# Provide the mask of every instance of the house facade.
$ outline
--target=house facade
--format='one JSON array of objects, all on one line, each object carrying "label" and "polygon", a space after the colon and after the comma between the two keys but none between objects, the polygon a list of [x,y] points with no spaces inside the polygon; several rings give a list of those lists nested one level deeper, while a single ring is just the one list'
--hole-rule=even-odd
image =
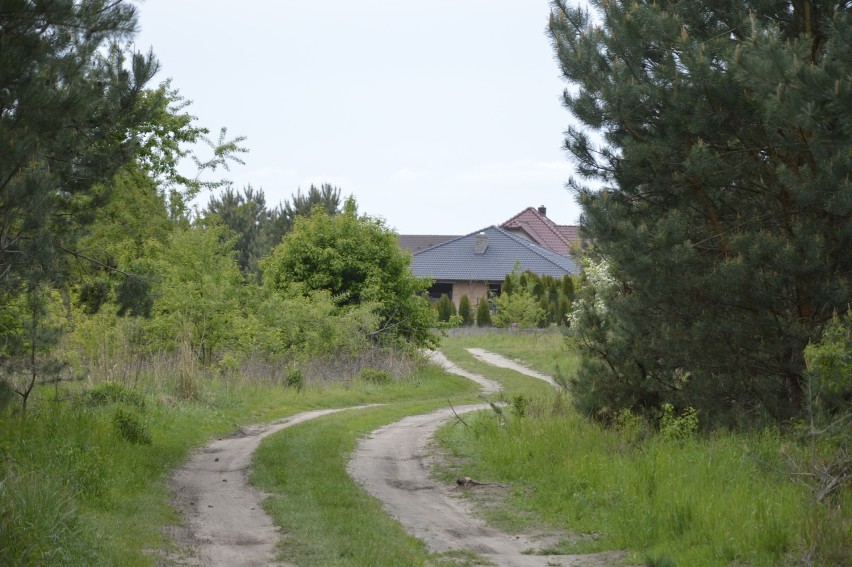
[{"label": "house facade", "polygon": [[479,231],[451,239],[413,254],[412,271],[417,277],[431,277],[434,281],[430,294],[431,299],[436,300],[443,294],[447,294],[457,307],[461,296],[467,295],[472,305],[476,305],[480,299],[487,297],[489,293],[499,294],[505,276],[518,266],[520,270],[561,278],[565,275],[579,273],[579,268],[570,256],[559,254],[524,237],[497,226],[490,226]]}]

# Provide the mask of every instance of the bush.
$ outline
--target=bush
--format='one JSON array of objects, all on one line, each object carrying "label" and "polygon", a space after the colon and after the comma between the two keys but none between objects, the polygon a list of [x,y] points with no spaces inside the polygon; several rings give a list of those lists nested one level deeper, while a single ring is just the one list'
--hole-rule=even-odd
[{"label": "bush", "polygon": [[471,306],[470,301],[466,294],[461,297],[459,303],[458,314],[461,318],[463,326],[469,326],[473,324],[473,314]]},{"label": "bush", "polygon": [[380,385],[389,383],[392,379],[390,373],[382,370],[378,370],[371,368],[364,368],[360,373],[360,379],[366,382]]},{"label": "bush", "polygon": [[286,380],[286,384],[288,387],[295,388],[300,392],[304,386],[304,379],[301,370],[297,368],[293,368],[289,373]]},{"label": "bush", "polygon": [[454,306],[452,302],[449,298],[447,294],[442,294],[437,304],[438,316],[438,322],[447,322],[453,314]]},{"label": "bush", "polygon": [[547,311],[541,308],[540,303],[534,296],[518,288],[512,295],[502,294],[497,298],[497,314],[494,322],[500,327],[507,327],[514,323],[523,328],[529,328],[540,326],[543,319],[546,319]]},{"label": "bush", "polygon": [[476,313],[476,323],[478,327],[487,327],[492,325],[490,309],[489,303],[486,297],[484,297],[479,300]]},{"label": "bush", "polygon": [[114,381],[106,381],[97,385],[84,394],[84,402],[89,407],[95,407],[107,405],[115,403],[133,406],[139,409],[144,409],[145,405],[145,400],[142,394],[119,383]]}]

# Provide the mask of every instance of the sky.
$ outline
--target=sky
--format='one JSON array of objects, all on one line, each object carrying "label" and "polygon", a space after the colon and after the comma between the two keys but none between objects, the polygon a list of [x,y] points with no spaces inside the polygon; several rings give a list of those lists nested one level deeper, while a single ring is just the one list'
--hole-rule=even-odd
[{"label": "sky", "polygon": [[[238,190],[248,185],[262,189],[271,207],[314,184],[329,183],[356,197],[360,212],[381,218],[400,234],[467,234],[507,220],[528,206],[546,206],[548,217],[560,224],[576,224],[580,208],[564,184],[576,173],[561,144],[571,116],[560,103],[565,87],[546,31],[549,0],[244,0],[139,0],[139,30],[135,40],[137,50],[152,48],[162,67],[154,82],[166,80],[193,104],[187,110],[215,134],[225,125],[229,136],[246,136],[245,165],[234,164],[226,175]],[[199,198],[202,208],[210,198],[209,193]]]}]

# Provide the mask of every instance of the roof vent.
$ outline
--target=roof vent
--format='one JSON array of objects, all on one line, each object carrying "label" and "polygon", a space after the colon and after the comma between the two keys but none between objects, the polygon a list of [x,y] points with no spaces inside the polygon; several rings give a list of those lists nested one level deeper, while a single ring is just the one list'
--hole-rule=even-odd
[{"label": "roof vent", "polygon": [[538,207],[538,211],[542,216],[546,216],[547,210],[545,206],[543,205],[542,205]]},{"label": "roof vent", "polygon": [[474,248],[474,253],[480,255],[485,253],[487,249],[488,245],[488,239],[484,232],[479,232],[481,233],[477,234]]}]

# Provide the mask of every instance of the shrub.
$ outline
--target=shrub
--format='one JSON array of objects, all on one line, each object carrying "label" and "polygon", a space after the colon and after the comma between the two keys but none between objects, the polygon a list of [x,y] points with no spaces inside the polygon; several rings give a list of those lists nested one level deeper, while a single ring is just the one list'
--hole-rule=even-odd
[{"label": "shrub", "polygon": [[449,298],[447,294],[442,294],[439,300],[437,305],[438,315],[438,322],[446,322],[449,320],[453,313],[452,313],[454,306],[452,302]]},{"label": "shrub", "polygon": [[494,322],[500,327],[506,327],[514,323],[523,328],[532,328],[540,325],[542,320],[546,318],[546,310],[542,309],[538,300],[532,295],[519,289],[510,295],[506,294],[501,294],[497,299],[497,314]]},{"label": "shrub", "polygon": [[386,384],[390,382],[392,378],[390,374],[386,371],[373,369],[374,368],[364,368],[360,373],[360,377],[363,381],[375,384]]},{"label": "shrub", "polygon": [[665,437],[673,439],[683,439],[692,436],[698,429],[698,411],[691,407],[686,408],[680,415],[676,416],[674,412],[674,408],[671,404],[665,403],[662,407],[663,412],[660,421],[660,434]]},{"label": "shrub", "polygon": [[463,326],[469,326],[473,324],[473,314],[469,298],[465,293],[460,299],[459,303],[458,314],[461,318]]},{"label": "shrub", "polygon": [[113,381],[106,381],[97,385],[83,395],[86,406],[95,407],[107,405],[115,403],[133,406],[139,409],[144,409],[145,405],[145,400],[143,395],[135,390],[126,387],[120,383]]},{"label": "shrub", "polygon": [[491,326],[492,324],[489,301],[484,297],[479,300],[476,313],[476,323],[478,327],[484,327]]},{"label": "shrub", "polygon": [[297,368],[293,368],[289,373],[286,380],[286,385],[292,388],[296,388],[299,393],[304,386],[304,379],[301,370]]}]

